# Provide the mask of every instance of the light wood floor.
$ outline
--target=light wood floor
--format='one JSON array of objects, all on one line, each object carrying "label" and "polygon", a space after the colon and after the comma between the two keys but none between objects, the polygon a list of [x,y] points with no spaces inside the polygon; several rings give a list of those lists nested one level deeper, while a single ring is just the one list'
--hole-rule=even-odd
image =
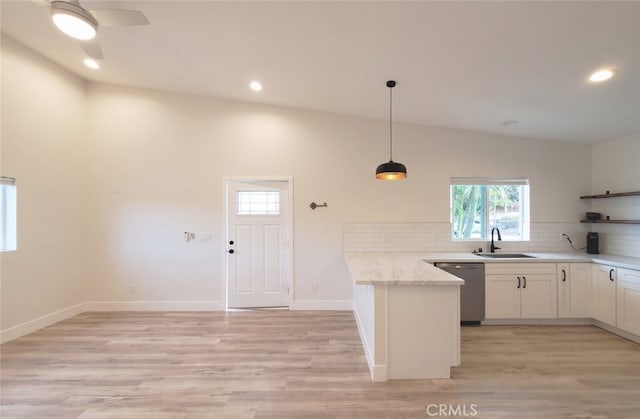
[{"label": "light wood floor", "polygon": [[437,417],[437,406],[426,413],[429,405],[450,404],[466,417],[493,418],[640,418],[640,346],[591,326],[487,326],[463,329],[463,365],[453,370],[453,379],[371,383],[352,313],[346,312],[257,311],[224,313],[86,313],[1,346],[1,418],[414,418]]}]

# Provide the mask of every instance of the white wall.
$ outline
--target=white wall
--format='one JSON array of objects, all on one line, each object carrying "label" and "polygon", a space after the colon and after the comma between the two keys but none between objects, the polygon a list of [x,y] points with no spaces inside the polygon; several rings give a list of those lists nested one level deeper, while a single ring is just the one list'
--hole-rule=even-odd
[{"label": "white wall", "polygon": [[87,215],[85,182],[86,170],[85,82],[30,50],[3,36],[2,41],[2,140],[1,173],[17,178],[18,198],[18,251],[1,253],[1,327],[4,333],[11,328],[53,313],[66,310],[85,301],[84,278],[86,254],[85,223]]},{"label": "white wall", "polygon": [[[350,305],[353,287],[342,254],[343,222],[390,222],[447,223],[450,176],[529,176],[531,183],[531,220],[540,223],[574,223],[590,205],[576,197],[590,192],[591,146],[532,140],[449,129],[400,124],[394,125],[394,157],[408,166],[409,178],[399,183],[374,180],[374,168],[388,157],[388,122],[92,83],[85,82],[16,43],[3,37],[2,88],[2,174],[17,176],[19,188],[19,251],[2,255],[2,330],[87,301],[100,302],[98,308],[164,307],[190,309],[221,308],[224,298],[223,176],[294,176],[294,253],[296,308]],[[213,241],[184,243],[182,232],[212,232]],[[328,202],[329,208],[309,209],[310,201]],[[311,291],[313,282],[318,284],[317,294]]]},{"label": "white wall", "polygon": [[612,192],[622,192],[632,190],[640,190],[640,167],[637,165],[640,161],[640,132],[626,136],[594,144],[592,148],[592,193],[601,193],[608,188]]},{"label": "white wall", "polygon": [[[294,176],[294,232],[295,298],[299,302],[352,300],[352,285],[342,257],[342,223],[362,221],[449,222],[449,177],[454,176],[528,176],[531,182],[531,219],[535,222],[576,222],[589,206],[577,197],[590,191],[590,146],[516,138],[448,129],[395,124],[394,158],[408,165],[409,179],[401,182],[381,182],[374,179],[374,169],[388,157],[388,122],[370,120],[92,83],[88,88],[88,123],[92,134],[89,154],[90,206],[90,300],[111,301],[131,300],[182,301],[206,306],[224,300],[223,176],[288,175]],[[212,231],[213,241],[183,243],[182,231]],[[329,208],[309,209],[310,201],[327,202]],[[313,282],[319,283],[317,293],[312,293]]]},{"label": "white wall", "polygon": [[[595,144],[592,149],[592,194],[601,194],[608,190],[612,193],[619,192],[640,191],[640,132],[634,134]],[[600,239],[600,252],[633,257],[640,257],[640,225],[620,224],[593,224],[590,229],[599,233]],[[640,219],[640,196],[590,200],[591,210],[607,215],[612,219]]]}]

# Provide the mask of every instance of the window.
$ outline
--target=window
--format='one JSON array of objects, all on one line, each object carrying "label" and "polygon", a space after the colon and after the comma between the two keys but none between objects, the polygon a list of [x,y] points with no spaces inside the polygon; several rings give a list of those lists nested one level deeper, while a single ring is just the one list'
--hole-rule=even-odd
[{"label": "window", "polygon": [[16,250],[17,246],[17,199],[15,178],[0,176],[0,251],[9,251]]},{"label": "window", "polygon": [[237,191],[237,215],[280,215],[280,191],[260,191],[252,190],[250,191]]},{"label": "window", "polygon": [[503,240],[518,241],[524,241],[529,240],[529,191],[528,179],[523,178],[497,179],[491,178],[451,178],[451,213],[452,235],[453,240],[489,240],[491,228],[497,227],[500,231]]}]

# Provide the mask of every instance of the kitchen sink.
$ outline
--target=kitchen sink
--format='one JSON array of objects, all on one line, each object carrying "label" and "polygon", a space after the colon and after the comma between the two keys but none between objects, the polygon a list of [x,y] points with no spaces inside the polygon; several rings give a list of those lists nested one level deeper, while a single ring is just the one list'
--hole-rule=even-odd
[{"label": "kitchen sink", "polygon": [[476,253],[478,256],[490,258],[499,258],[497,259],[503,258],[507,259],[512,258],[535,258],[535,256],[519,253]]}]

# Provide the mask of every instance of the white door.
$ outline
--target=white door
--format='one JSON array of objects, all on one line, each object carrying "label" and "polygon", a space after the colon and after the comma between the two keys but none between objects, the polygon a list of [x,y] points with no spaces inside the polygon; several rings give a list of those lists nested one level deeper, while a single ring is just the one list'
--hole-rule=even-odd
[{"label": "white door", "polygon": [[617,327],[628,332],[640,335],[640,271],[618,268],[617,297]]},{"label": "white door", "polygon": [[227,308],[269,307],[289,306],[289,289],[291,273],[290,254],[290,219],[289,180],[239,180],[226,180],[227,214]]},{"label": "white door", "polygon": [[485,287],[485,300],[486,302],[485,315],[487,319],[514,318],[519,318],[521,309],[520,304],[520,291],[515,275],[499,274],[497,275],[487,275]]},{"label": "white door", "polygon": [[569,277],[571,282],[570,291],[570,303],[571,317],[578,318],[586,318],[590,317],[591,292],[591,278],[592,272],[590,263],[573,263],[569,265]]},{"label": "white door", "polygon": [[597,320],[616,327],[617,308],[616,307],[616,268],[605,265],[594,264],[593,271],[593,285],[592,289],[593,295],[593,317]]},{"label": "white door", "polygon": [[557,283],[555,274],[531,274],[522,275],[521,302],[521,318],[557,318]]}]

